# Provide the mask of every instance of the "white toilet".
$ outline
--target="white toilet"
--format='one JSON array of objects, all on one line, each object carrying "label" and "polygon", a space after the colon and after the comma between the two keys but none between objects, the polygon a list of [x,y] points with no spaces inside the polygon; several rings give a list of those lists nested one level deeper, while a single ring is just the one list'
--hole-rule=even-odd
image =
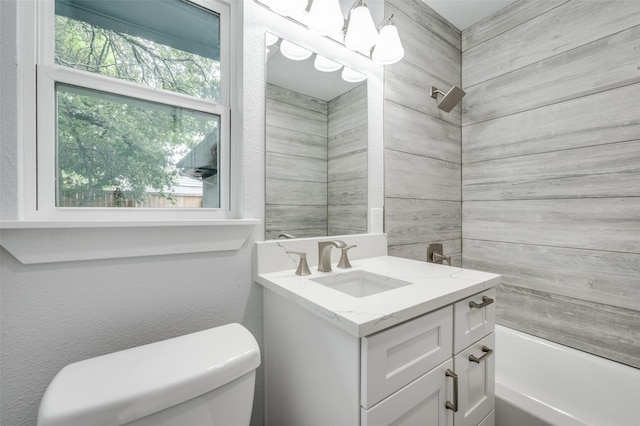
[{"label": "white toilet", "polygon": [[260,364],[260,355],[257,343],[249,331],[238,323],[219,327],[78,362],[65,367],[55,377],[44,394],[39,411],[38,426],[186,426],[247,426],[250,421],[254,391],[255,371]]}]

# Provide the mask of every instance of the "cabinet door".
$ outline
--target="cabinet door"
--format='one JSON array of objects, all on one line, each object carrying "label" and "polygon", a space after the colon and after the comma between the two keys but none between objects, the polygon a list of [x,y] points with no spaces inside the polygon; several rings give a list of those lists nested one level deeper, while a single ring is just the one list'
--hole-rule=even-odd
[{"label": "cabinet door", "polygon": [[468,347],[454,358],[455,372],[458,376],[459,384],[458,388],[459,408],[455,415],[455,426],[478,426],[488,414],[494,409],[495,403],[495,357],[493,353],[495,346],[495,335],[493,333]]},{"label": "cabinet door", "polygon": [[495,426],[495,410],[494,410],[490,412],[490,413],[482,422],[479,426]]},{"label": "cabinet door", "polygon": [[458,353],[473,343],[493,332],[495,325],[495,298],[496,290],[493,288],[455,303],[454,308],[454,354]]},{"label": "cabinet door", "polygon": [[453,310],[451,305],[367,337],[361,339],[361,407],[370,408],[404,386],[410,383],[451,357],[453,342]]},{"label": "cabinet door", "polygon": [[453,368],[453,360],[449,360],[437,367],[368,410],[362,408],[361,425],[366,426],[453,426],[453,412],[445,408],[447,400],[451,398],[451,390],[447,395],[447,388],[451,389],[451,386],[447,386],[447,380],[452,380],[446,376],[446,370]]}]

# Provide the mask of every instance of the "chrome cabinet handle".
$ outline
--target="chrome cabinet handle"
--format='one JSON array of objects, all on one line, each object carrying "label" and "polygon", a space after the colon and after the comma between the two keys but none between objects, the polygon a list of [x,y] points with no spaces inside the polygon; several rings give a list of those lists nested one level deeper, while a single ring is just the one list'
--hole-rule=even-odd
[{"label": "chrome cabinet handle", "polygon": [[479,309],[491,304],[494,303],[494,299],[492,299],[486,296],[482,296],[482,303],[479,304],[473,301],[469,301],[469,307],[473,308],[477,308]]},{"label": "chrome cabinet handle", "polygon": [[453,399],[453,403],[447,400],[445,407],[455,412],[459,411],[458,410],[458,375],[449,369],[447,369],[445,373],[447,377],[453,377],[453,390],[454,394]]},{"label": "chrome cabinet handle", "polygon": [[493,350],[486,346],[482,346],[482,350],[483,354],[482,356],[478,358],[473,355],[469,355],[469,361],[473,362],[478,363],[493,353]]}]

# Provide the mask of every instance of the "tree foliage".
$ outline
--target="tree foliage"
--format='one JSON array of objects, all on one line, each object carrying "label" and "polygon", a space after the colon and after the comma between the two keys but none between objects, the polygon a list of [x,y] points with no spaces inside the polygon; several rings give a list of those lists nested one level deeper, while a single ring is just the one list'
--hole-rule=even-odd
[{"label": "tree foliage", "polygon": [[[171,199],[171,189],[179,176],[174,164],[204,139],[206,135],[218,130],[215,116],[160,104],[64,85],[57,85],[57,94],[59,196],[79,199],[79,206],[89,205],[91,199],[105,192],[116,193],[114,206],[128,205],[126,201],[142,202],[151,190]],[[157,88],[174,91],[201,98],[217,100],[219,96],[219,65],[216,61],[136,37],[97,27],[88,23],[56,16],[56,62],[61,65]]]}]

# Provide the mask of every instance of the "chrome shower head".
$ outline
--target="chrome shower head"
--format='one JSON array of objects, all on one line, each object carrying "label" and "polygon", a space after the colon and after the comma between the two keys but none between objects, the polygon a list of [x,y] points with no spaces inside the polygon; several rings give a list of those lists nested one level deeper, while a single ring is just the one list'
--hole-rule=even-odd
[{"label": "chrome shower head", "polygon": [[449,112],[459,103],[466,93],[460,88],[454,85],[450,90],[446,93],[434,87],[431,87],[431,92],[430,94],[432,98],[437,99],[437,94],[440,94],[444,96],[438,103],[437,106],[445,112]]}]

